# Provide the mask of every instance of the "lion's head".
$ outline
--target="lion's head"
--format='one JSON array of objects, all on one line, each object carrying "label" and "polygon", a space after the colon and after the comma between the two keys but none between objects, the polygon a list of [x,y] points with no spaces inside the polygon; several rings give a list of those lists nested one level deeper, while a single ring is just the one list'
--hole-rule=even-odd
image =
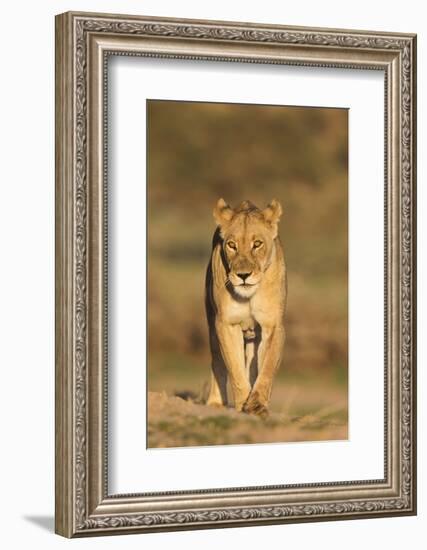
[{"label": "lion's head", "polygon": [[219,228],[222,240],[223,256],[228,274],[227,283],[238,296],[245,298],[249,298],[254,295],[262,279],[264,273],[270,264],[274,250],[274,241],[278,233],[278,224],[282,211],[280,203],[274,200],[262,211],[249,201],[243,201],[237,208],[233,209],[220,198],[213,211],[214,217]]}]

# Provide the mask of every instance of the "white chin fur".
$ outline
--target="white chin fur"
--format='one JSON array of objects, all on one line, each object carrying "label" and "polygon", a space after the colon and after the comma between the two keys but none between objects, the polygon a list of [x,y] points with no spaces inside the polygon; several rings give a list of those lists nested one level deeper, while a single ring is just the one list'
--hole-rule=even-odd
[{"label": "white chin fur", "polygon": [[249,286],[245,286],[241,285],[233,287],[235,292],[235,293],[244,298],[248,298],[252,297],[255,293],[258,287],[257,283],[256,285]]}]

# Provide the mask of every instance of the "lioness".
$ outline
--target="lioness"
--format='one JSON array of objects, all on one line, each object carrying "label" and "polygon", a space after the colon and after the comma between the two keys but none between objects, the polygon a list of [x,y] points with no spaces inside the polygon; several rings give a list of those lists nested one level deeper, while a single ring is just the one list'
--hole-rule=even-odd
[{"label": "lioness", "polygon": [[209,329],[212,364],[211,384],[207,403],[211,405],[227,405],[227,378],[229,378],[236,410],[266,416],[272,388],[273,377],[280,364],[285,340],[284,317],[287,289],[285,260],[278,234],[278,224],[282,211],[280,203],[274,200],[262,211],[249,201],[243,202],[234,210],[221,198],[214,208],[213,215],[218,227],[213,235],[212,252],[206,275],[206,290],[205,303]]}]

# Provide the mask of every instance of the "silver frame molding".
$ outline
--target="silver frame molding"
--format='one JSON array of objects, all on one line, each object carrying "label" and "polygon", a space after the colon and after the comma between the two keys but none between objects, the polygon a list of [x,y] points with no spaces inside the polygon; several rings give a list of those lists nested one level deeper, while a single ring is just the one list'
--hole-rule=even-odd
[{"label": "silver frame molding", "polygon": [[[409,34],[288,27],[226,22],[184,20],[70,12],[56,16],[56,419],[56,533],[68,537],[209,528],[416,514],[416,185],[416,35]],[[305,66],[383,70],[385,81],[385,261],[385,474],[384,479],[344,482],[122,495],[109,495],[107,486],[106,315],[106,174],[107,60],[110,55],[132,55],[246,63],[294,64]]]}]

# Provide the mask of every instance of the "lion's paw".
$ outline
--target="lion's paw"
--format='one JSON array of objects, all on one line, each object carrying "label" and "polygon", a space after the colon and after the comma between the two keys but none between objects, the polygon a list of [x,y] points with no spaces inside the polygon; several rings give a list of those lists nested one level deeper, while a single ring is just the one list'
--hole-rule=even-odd
[{"label": "lion's paw", "polygon": [[259,396],[257,392],[252,392],[249,397],[243,406],[242,411],[248,414],[254,414],[262,418],[266,418],[269,416],[269,412],[267,406],[260,401]]}]

